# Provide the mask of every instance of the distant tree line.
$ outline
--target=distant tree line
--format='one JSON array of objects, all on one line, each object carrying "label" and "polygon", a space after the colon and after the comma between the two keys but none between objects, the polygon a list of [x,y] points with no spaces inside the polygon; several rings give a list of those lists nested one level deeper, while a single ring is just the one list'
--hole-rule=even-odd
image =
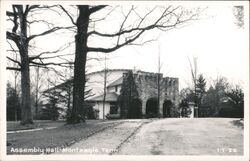
[{"label": "distant tree line", "polygon": [[211,85],[207,88],[206,89],[207,83],[207,82],[203,76],[203,74],[199,75],[196,84],[196,92],[194,92],[194,90],[190,88],[186,88],[182,89],[180,93],[181,98],[180,109],[184,109],[188,107],[188,102],[194,102],[196,107],[197,105],[198,107],[198,117],[226,117],[243,118],[244,116],[244,94],[242,88],[238,85],[233,85],[228,83],[227,79],[223,77],[219,77],[215,80],[212,81]]},{"label": "distant tree line", "polygon": [[13,88],[9,82],[7,84],[7,94],[6,92],[7,96],[7,120],[10,121],[16,121],[21,119],[21,113],[20,98],[17,92],[14,87]]}]

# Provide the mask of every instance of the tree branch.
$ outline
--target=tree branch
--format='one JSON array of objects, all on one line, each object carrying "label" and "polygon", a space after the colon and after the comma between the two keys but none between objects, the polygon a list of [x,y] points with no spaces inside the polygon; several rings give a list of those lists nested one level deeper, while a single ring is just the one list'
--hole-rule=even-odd
[{"label": "tree branch", "polygon": [[7,31],[6,33],[7,39],[9,39],[13,41],[18,45],[19,44],[20,36],[14,33]]},{"label": "tree branch", "polygon": [[18,18],[16,10],[14,6],[15,5],[12,6],[14,15],[13,16],[13,21],[14,25],[12,29],[12,32],[15,33],[16,33],[16,32],[18,28],[18,24],[17,20]]},{"label": "tree branch", "polygon": [[27,5],[25,11],[26,16],[30,11],[39,7],[39,5],[31,5],[29,8],[29,5]]},{"label": "tree branch", "polygon": [[141,30],[143,31],[139,31],[141,32],[139,33],[133,38],[128,40],[121,44],[118,44],[114,47],[110,48],[98,48],[88,47],[88,52],[98,52],[109,53],[114,51],[124,46],[129,44],[134,41],[142,35],[146,30]]},{"label": "tree branch", "polygon": [[44,59],[53,58],[61,56],[65,56],[70,55],[72,54],[57,55],[58,56],[48,57],[41,57],[42,55],[47,54],[52,54],[60,52],[64,50],[69,47],[71,43],[69,43],[66,47],[65,45],[61,47],[57,50],[53,51],[49,51],[43,52],[35,56],[32,56],[28,59],[31,61],[35,60],[36,59]]},{"label": "tree branch", "polygon": [[8,59],[13,62],[19,64],[17,65],[21,66],[21,62],[18,61],[11,58],[7,56],[7,60]]},{"label": "tree branch", "polygon": [[31,61],[30,62],[31,64],[41,66],[47,66],[52,65],[56,66],[69,67],[65,65],[69,65],[74,64],[73,62],[63,63],[56,63],[52,62],[46,63],[40,62],[42,63]]},{"label": "tree branch", "polygon": [[[138,31],[147,30],[155,28],[162,29],[166,29],[172,27],[174,27],[179,24],[192,20],[195,20],[192,18],[198,14],[195,14],[184,20],[181,20],[182,14],[178,15],[173,12],[180,8],[181,7],[177,7],[168,12],[167,12],[171,7],[166,8],[161,15],[155,22],[150,25],[143,27],[141,27],[142,22],[153,12],[156,8],[153,9],[149,12],[143,17],[140,17],[141,20],[140,21],[137,26],[130,29],[124,30],[120,29],[118,32],[114,33],[106,34],[108,33],[101,33],[97,31],[92,31],[88,33],[88,36],[93,35],[95,35],[105,37],[113,37],[120,36],[125,34],[135,32],[133,31]],[[165,24],[169,21],[165,22],[159,22],[162,20],[167,16],[169,15],[172,14],[176,17],[176,21],[175,23],[171,25],[172,24]],[[137,14],[139,13],[134,12]],[[124,24],[120,25],[123,26],[123,25]]]},{"label": "tree branch", "polygon": [[13,67],[6,67],[7,70],[10,70],[21,71],[21,68]]},{"label": "tree branch", "polygon": [[116,7],[112,7],[112,9],[106,14],[102,16],[104,17],[96,19],[92,18],[91,17],[91,21],[89,21],[93,23],[105,20],[118,6],[114,6]]},{"label": "tree branch", "polygon": [[98,6],[95,6],[89,9],[90,13],[91,14],[100,10],[106,7],[108,5],[102,5]]},{"label": "tree branch", "polygon": [[7,11],[6,14],[6,15],[11,17],[15,16],[14,12]]},{"label": "tree branch", "polygon": [[33,39],[37,37],[43,36],[54,32],[61,29],[68,29],[72,28],[72,26],[70,27],[55,27],[44,32],[39,34],[33,35],[32,35],[29,37],[27,39],[28,42]]},{"label": "tree branch", "polygon": [[31,20],[33,21],[28,21],[26,22],[30,24],[35,23],[40,23],[41,22],[47,24],[47,26],[51,25],[51,26],[55,24],[51,23],[50,23],[45,20]]},{"label": "tree branch", "polygon": [[[127,16],[126,14],[125,17],[120,27],[119,31],[120,33],[123,29],[123,27],[127,20],[132,11],[133,11],[134,7],[132,6],[128,13],[127,12]],[[117,44],[119,44],[120,38],[120,34],[117,39]]]},{"label": "tree branch", "polygon": [[66,14],[70,19],[72,23],[72,24],[76,25],[76,23],[73,18],[69,13],[64,7],[60,5],[60,7]]},{"label": "tree branch", "polygon": [[[153,10],[155,10],[155,8],[148,13],[143,17],[140,17],[140,20],[136,26],[136,27],[131,28],[126,30],[122,29],[127,18],[127,17],[133,9],[132,7],[131,9],[125,17],[125,19],[122,23],[120,28],[118,32],[111,34],[101,33],[96,31],[92,31],[88,33],[88,37],[92,34],[103,37],[109,37],[113,38],[114,37],[118,37],[118,41],[116,45],[116,46],[109,48],[102,48],[88,47],[88,51],[91,52],[102,52],[107,53],[112,52],[126,45],[132,45],[134,41],[140,37],[144,31],[153,29],[168,30],[175,28],[178,26],[187,22],[194,19],[197,14],[192,14],[192,15],[185,18],[183,18],[183,11],[179,12],[176,15],[175,11],[181,7],[176,7],[171,9],[171,7],[167,7],[156,20],[152,23],[145,26],[142,26],[143,22],[150,13],[153,13]],[[119,37],[124,34],[125,39],[123,43],[119,44]],[[131,35],[126,35],[126,34],[130,34]]]}]

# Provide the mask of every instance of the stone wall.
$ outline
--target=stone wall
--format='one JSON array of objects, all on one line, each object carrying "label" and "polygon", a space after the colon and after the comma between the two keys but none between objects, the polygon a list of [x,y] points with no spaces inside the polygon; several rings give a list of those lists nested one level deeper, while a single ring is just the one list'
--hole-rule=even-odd
[{"label": "stone wall", "polygon": [[[159,75],[160,93],[160,107],[158,110],[158,116],[161,117],[163,116],[163,107],[164,101],[170,101],[173,105],[171,108],[171,116],[174,116],[174,112],[176,107],[178,106],[179,94],[179,83],[178,78],[163,77],[163,74],[151,73],[147,72],[137,71],[138,72],[133,72],[133,78],[137,88],[138,95],[142,105],[141,109],[142,113],[142,117],[146,115],[146,107],[147,103],[150,99],[154,99],[158,100],[158,77]],[[124,73],[123,75],[124,79],[123,83],[125,83],[128,73]],[[159,108],[157,106],[157,104],[155,108]]]}]

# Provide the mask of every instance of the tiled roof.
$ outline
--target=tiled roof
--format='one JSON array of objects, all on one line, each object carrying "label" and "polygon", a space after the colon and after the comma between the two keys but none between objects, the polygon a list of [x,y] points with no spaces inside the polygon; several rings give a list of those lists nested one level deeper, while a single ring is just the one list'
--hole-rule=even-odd
[{"label": "tiled roof", "polygon": [[[110,93],[107,93],[106,96],[106,102],[113,102],[117,101],[118,96],[119,95],[114,92]],[[90,99],[87,101],[95,101],[100,102],[98,101],[103,101],[103,94],[98,96],[97,96]]]}]

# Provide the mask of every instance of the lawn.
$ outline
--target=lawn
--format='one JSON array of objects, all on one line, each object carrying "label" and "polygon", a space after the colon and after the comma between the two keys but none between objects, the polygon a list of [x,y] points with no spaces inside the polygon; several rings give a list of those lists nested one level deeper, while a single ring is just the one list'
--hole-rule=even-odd
[{"label": "lawn", "polygon": [[30,125],[20,125],[20,122],[18,121],[8,121],[7,124],[7,131],[13,131],[24,130],[40,128],[55,127],[63,126],[65,123],[65,121],[59,121],[43,120],[34,120],[34,124]]},{"label": "lawn", "polygon": [[[60,148],[71,145],[76,141],[86,138],[99,131],[101,131],[111,126],[116,126],[120,122],[109,121],[105,122],[99,121],[86,121],[86,123],[82,123],[74,125],[66,125],[62,122],[46,122],[40,123],[40,125],[37,123],[34,124],[32,128],[36,127],[40,127],[57,126],[57,128],[53,129],[46,129],[37,131],[33,131],[18,133],[13,133],[7,134],[7,140],[8,144],[7,149],[7,154],[39,154],[43,153],[41,149],[52,148]],[[15,123],[7,125],[9,130],[15,130],[20,129]],[[24,151],[28,149],[36,149],[36,152],[32,152]]]}]

